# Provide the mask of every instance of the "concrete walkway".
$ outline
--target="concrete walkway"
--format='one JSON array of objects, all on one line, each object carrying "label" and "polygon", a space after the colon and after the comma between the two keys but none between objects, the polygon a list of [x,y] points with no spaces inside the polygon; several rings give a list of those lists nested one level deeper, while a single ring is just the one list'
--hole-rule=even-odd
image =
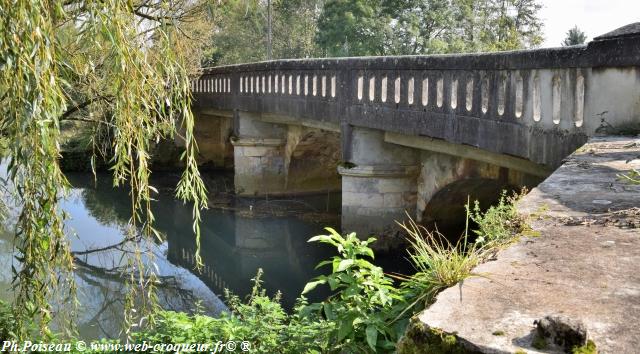
[{"label": "concrete walkway", "polygon": [[520,349],[530,354],[554,352],[534,349],[531,344],[535,328],[534,321],[548,315],[563,315],[585,323],[590,338],[596,342],[599,353],[640,353],[640,186],[623,182],[616,176],[634,169],[640,169],[640,138],[602,137],[594,138],[568,158],[562,166],[520,202],[519,211],[532,216],[531,226],[541,235],[521,239],[518,243],[499,253],[496,260],[480,265],[474,272],[484,275],[466,280],[462,285],[447,289],[439,295],[435,304],[421,314],[418,319],[428,328],[438,328],[447,333],[455,334],[459,342],[472,352],[491,353],[513,353]]}]

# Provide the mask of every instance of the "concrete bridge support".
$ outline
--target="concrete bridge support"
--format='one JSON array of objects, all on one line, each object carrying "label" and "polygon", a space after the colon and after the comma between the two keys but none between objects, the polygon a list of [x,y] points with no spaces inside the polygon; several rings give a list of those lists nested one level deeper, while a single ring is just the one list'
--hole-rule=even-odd
[{"label": "concrete bridge support", "polygon": [[234,147],[234,182],[237,196],[254,196],[268,194],[283,194],[285,190],[285,148],[287,131],[285,126],[262,122],[259,119],[259,114],[244,112],[239,112],[236,129],[237,136],[231,140]]},{"label": "concrete bridge support", "polygon": [[340,177],[335,170],[340,158],[340,137],[338,132],[292,124],[267,122],[260,114],[244,112],[240,112],[236,121],[236,137],[231,139],[234,149],[235,189],[237,195],[246,196],[281,195],[331,192],[340,190]]},{"label": "concrete bridge support", "polygon": [[346,142],[347,150],[345,156],[349,162],[343,166],[339,167],[339,172],[342,176],[342,230],[346,232],[355,232],[362,238],[375,234],[380,240],[383,235],[389,235],[395,228],[395,220],[405,220],[407,211],[410,215],[415,214],[417,191],[416,177],[419,169],[417,165],[417,152],[413,149],[387,143],[384,140],[384,132],[363,128],[353,128]]}]

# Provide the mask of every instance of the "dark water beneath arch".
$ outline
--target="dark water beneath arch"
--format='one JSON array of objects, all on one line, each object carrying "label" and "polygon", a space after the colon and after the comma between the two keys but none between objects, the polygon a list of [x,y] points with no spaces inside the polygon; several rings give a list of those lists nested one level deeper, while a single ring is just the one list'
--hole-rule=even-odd
[{"label": "dark water beneath arch", "polygon": [[[285,308],[290,308],[308,280],[320,274],[314,265],[334,254],[334,250],[324,245],[306,243],[310,237],[324,232],[324,226],[339,227],[339,195],[332,194],[294,199],[236,199],[223,191],[231,183],[228,176],[216,175],[207,181],[210,188],[222,191],[213,202],[217,207],[204,211],[201,229],[201,253],[205,268],[200,272],[193,271],[196,245],[192,230],[191,207],[173,198],[173,191],[178,175],[170,173],[156,173],[152,184],[160,191],[153,208],[156,219],[155,225],[164,240],[154,243],[143,243],[141,248],[155,255],[154,263],[163,282],[157,292],[163,308],[179,311],[192,311],[199,307],[212,316],[225,310],[223,292],[225,288],[244,298],[251,290],[251,281],[260,267],[264,270],[264,286],[269,294],[282,293],[282,302]],[[68,177],[73,187],[68,198],[62,202],[62,208],[71,216],[66,225],[72,248],[79,260],[76,275],[80,305],[78,323],[81,338],[90,339],[118,336],[121,331],[125,284],[119,272],[131,257],[136,248],[130,243],[120,244],[129,230],[127,224],[131,214],[130,198],[125,188],[114,189],[109,175],[99,175],[95,184],[90,173],[69,173]],[[0,268],[9,269],[14,262],[10,225],[15,218],[10,216],[0,236]],[[408,270],[404,251],[377,259],[387,270],[396,271]],[[12,297],[10,290],[11,272],[4,272],[0,278],[0,297],[9,301]],[[319,300],[328,294],[321,290],[310,295],[311,300]]]}]

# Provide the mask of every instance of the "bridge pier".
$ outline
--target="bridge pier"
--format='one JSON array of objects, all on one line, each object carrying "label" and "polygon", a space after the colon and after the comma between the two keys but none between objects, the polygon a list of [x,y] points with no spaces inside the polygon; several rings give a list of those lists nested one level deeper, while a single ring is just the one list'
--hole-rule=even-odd
[{"label": "bridge pier", "polygon": [[268,194],[283,194],[285,190],[285,160],[284,147],[286,143],[286,127],[259,121],[259,114],[244,112],[239,112],[236,129],[236,137],[231,140],[234,147],[234,182],[236,194],[240,196],[254,196]]},{"label": "bridge pier", "polygon": [[338,171],[342,176],[342,230],[346,232],[355,232],[362,238],[372,235],[377,236],[379,240],[396,230],[395,221],[403,221],[406,217],[406,213],[415,214],[417,194],[417,186],[416,177],[418,173],[417,154],[413,149],[387,143],[384,140],[384,132],[362,128],[354,128],[346,142],[349,152],[346,157],[349,163],[339,167]]}]

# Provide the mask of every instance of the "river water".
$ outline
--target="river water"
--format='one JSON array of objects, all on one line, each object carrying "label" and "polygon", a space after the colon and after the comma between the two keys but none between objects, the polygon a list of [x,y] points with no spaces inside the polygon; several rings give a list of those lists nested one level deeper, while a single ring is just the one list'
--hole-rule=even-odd
[{"label": "river water", "polygon": [[[158,288],[159,301],[164,308],[179,311],[194,311],[197,307],[212,316],[226,310],[223,294],[225,288],[242,297],[251,291],[251,281],[260,267],[264,270],[264,286],[269,294],[282,293],[282,305],[288,309],[293,305],[307,281],[320,274],[315,268],[317,263],[333,255],[335,251],[325,245],[305,242],[312,236],[323,233],[325,226],[339,227],[339,195],[329,194],[303,198],[289,199],[262,198],[258,199],[237,199],[227,192],[232,184],[232,177],[219,173],[210,174],[206,181],[213,197],[213,207],[203,212],[203,221],[201,227],[201,255],[205,266],[201,272],[194,270],[195,238],[192,231],[191,207],[174,199],[173,192],[178,175],[169,172],[155,174],[152,184],[160,191],[152,208],[156,219],[155,225],[164,240],[153,243],[142,243],[141,248],[151,253],[163,284]],[[121,272],[136,250],[132,243],[122,243],[130,229],[127,225],[131,214],[130,198],[125,188],[113,188],[109,175],[99,175],[96,182],[91,173],[69,173],[68,177],[73,187],[69,195],[62,203],[62,207],[70,216],[66,224],[71,246],[77,257],[76,279],[80,304],[78,326],[80,337],[86,339],[118,337],[121,331],[125,285]],[[0,266],[7,271],[14,264],[11,225],[13,219],[10,215],[0,236]],[[0,298],[11,301],[11,272],[3,272],[0,278]],[[311,300],[319,300],[328,294],[321,289],[310,295]],[[403,264],[403,255],[386,259],[387,264]]]}]

